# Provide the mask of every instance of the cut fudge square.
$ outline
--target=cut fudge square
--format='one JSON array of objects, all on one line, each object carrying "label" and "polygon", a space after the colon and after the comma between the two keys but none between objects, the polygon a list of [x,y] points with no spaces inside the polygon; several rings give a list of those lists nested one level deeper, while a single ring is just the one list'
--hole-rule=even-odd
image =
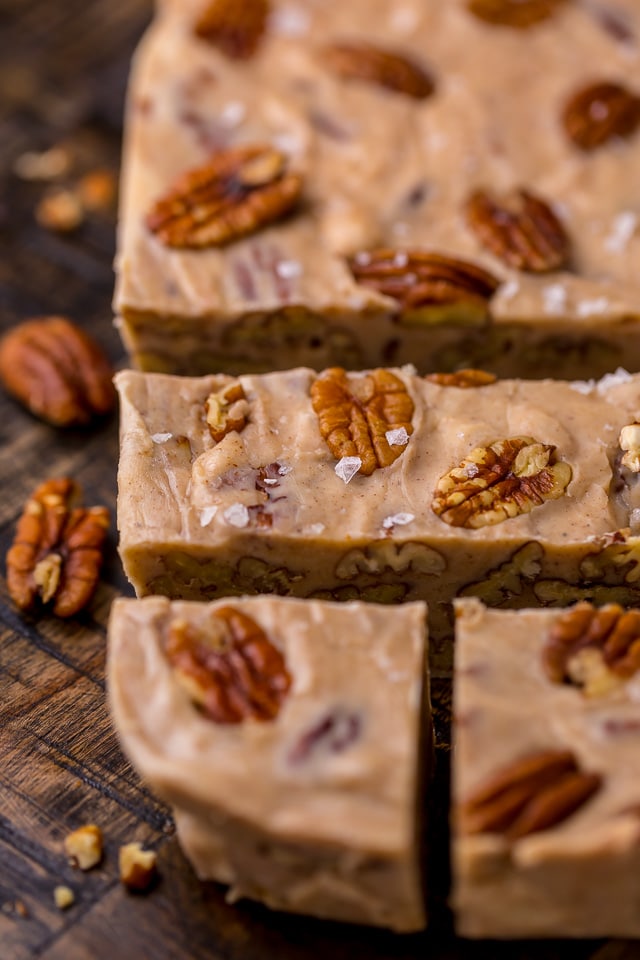
[{"label": "cut fudge square", "polygon": [[410,368],[350,374],[335,367],[319,375],[308,369],[238,377],[183,378],[123,371],[116,379],[122,402],[122,441],[119,474],[118,520],[125,571],[139,593],[197,600],[264,592],[305,597],[392,602],[424,599],[429,605],[433,665],[450,666],[453,597],[475,594],[493,606],[558,605],[582,598],[633,603],[640,599],[640,549],[637,500],[640,441],[640,377],[621,373],[598,382],[500,381],[479,372],[423,379]]},{"label": "cut fudge square", "polygon": [[609,604],[599,608],[585,602],[560,611],[494,611],[471,599],[457,602],[454,692],[453,858],[454,870],[453,902],[458,933],[470,937],[640,937],[640,686],[640,610]]},{"label": "cut fudge square", "polygon": [[179,839],[198,876],[232,885],[231,896],[258,899],[273,908],[407,931],[421,929],[426,923],[420,864],[423,784],[430,768],[432,747],[426,655],[426,610],[423,603],[408,604],[397,610],[357,602],[344,604],[265,597],[202,604],[155,597],[142,600],[117,600],[113,607],[109,628],[108,681],[113,718],[124,749],[146,782],[173,807]]},{"label": "cut fudge square", "polygon": [[621,364],[640,370],[640,237],[636,185],[640,155],[640,8],[636,0],[616,0],[615,10],[598,3],[482,3],[471,0],[374,0],[292,4],[287,0],[164,0],[136,56],[130,86],[123,174],[115,307],[134,364],[144,369],[182,374],[241,373],[298,366],[360,368],[414,362],[422,372],[481,365],[503,376],[597,377]]}]

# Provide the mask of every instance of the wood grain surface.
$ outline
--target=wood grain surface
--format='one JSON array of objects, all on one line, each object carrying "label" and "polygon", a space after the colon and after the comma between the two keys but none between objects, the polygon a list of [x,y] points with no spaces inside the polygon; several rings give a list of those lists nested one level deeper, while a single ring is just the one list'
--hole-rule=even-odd
[{"label": "wood grain surface", "polygon": [[[449,683],[440,679],[433,688],[439,749],[430,805],[432,925],[427,934],[409,937],[274,914],[248,902],[229,906],[220,886],[199,883],[179,852],[168,810],[142,785],[121,754],[107,714],[104,676],[106,620],[113,597],[129,591],[117,559],[114,521],[101,585],[89,610],[70,622],[19,615],[7,597],[3,563],[0,585],[0,960],[213,960],[413,960],[417,958],[541,958],[571,960],[629,960],[640,955],[634,943],[469,944],[454,940],[446,907]],[[92,214],[77,232],[62,237],[37,225],[33,209],[47,186],[22,180],[14,173],[16,159],[26,152],[65,143],[75,159],[67,181],[96,168],[118,169],[124,88],[131,52],[151,14],[151,0],[0,0],[0,326],[3,331],[26,317],[55,313],[69,316],[97,336],[117,367],[127,364],[110,315],[115,214]],[[35,486],[49,476],[71,475],[83,485],[87,504],[107,504],[115,514],[117,418],[90,430],[58,431],[37,421],[7,397],[0,395],[0,553],[5,556],[24,502]],[[127,895],[117,879],[117,846],[135,838],[158,850],[161,880],[147,896]],[[104,864],[85,875],[72,869],[61,852],[65,834],[88,821],[101,824],[107,841]],[[64,913],[54,906],[53,889],[62,883],[75,890],[76,903]]]}]

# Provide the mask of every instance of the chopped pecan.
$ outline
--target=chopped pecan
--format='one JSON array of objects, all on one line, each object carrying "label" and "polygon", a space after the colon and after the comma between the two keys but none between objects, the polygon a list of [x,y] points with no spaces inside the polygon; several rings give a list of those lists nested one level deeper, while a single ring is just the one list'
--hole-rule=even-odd
[{"label": "chopped pecan", "polygon": [[329,368],[316,378],[311,387],[312,406],[318,417],[321,434],[336,460],[348,457],[361,460],[358,472],[368,477],[378,468],[389,466],[403,454],[406,444],[390,443],[387,433],[404,428],[408,436],[414,431],[411,422],[415,407],[404,383],[395,374],[383,369],[377,369],[366,374],[348,374],[341,368]]},{"label": "chopped pecan", "polygon": [[614,82],[596,82],[577,91],[569,100],[564,109],[562,117],[565,129],[570,139],[582,150],[591,151],[606,143],[613,138],[629,137],[640,127],[640,97],[622,85]]},{"label": "chopped pecan", "polygon": [[462,462],[438,481],[431,508],[442,520],[451,525],[475,529],[495,524],[528,512],[548,500],[556,499],[563,495],[571,479],[572,471],[568,463],[556,459],[555,446],[542,443],[530,437],[516,437],[494,442],[488,446],[475,448]]},{"label": "chopped pecan", "polygon": [[497,378],[494,374],[478,369],[464,369],[449,373],[435,373],[427,375],[425,379],[440,386],[449,387],[455,387],[463,389],[480,387],[490,385],[496,382]]},{"label": "chopped pecan", "polygon": [[619,445],[622,455],[620,462],[621,466],[626,468],[633,473],[640,473],[640,423],[635,422],[622,428],[619,437]]},{"label": "chopped pecan", "polygon": [[597,609],[589,602],[580,602],[557,618],[550,629],[543,653],[543,665],[548,678],[556,683],[572,683],[581,687],[588,696],[606,693],[621,681],[627,679],[640,669],[640,610],[625,611],[619,604],[609,604]]},{"label": "chopped pecan", "polygon": [[0,340],[0,378],[5,388],[37,416],[56,426],[82,425],[88,423],[93,417],[106,414],[113,409],[116,394],[112,383],[113,371],[101,348],[87,333],[64,317],[45,317],[23,322],[12,329]]},{"label": "chopped pecan", "polygon": [[357,283],[367,286],[382,294],[398,301],[405,310],[462,303],[480,307],[485,314],[487,302],[499,286],[499,281],[487,271],[472,263],[447,256],[423,251],[407,251],[381,248],[358,253],[347,261]]},{"label": "chopped pecan", "polygon": [[468,0],[467,6],[470,12],[478,18],[488,23],[524,29],[550,18],[565,0]]},{"label": "chopped pecan", "polygon": [[266,31],[270,7],[270,0],[210,0],[203,10],[194,27],[194,31],[197,36],[219,48],[230,59],[247,59],[254,55]]},{"label": "chopped pecan", "polygon": [[329,43],[320,50],[321,63],[343,79],[365,81],[411,97],[415,99],[425,99],[433,93],[434,89],[433,79],[423,66],[399,53],[363,42],[342,42]]},{"label": "chopped pecan", "polygon": [[342,753],[354,744],[361,736],[363,723],[361,715],[357,711],[341,706],[337,706],[324,715],[312,726],[299,735],[288,755],[288,762],[294,766],[302,765],[322,754],[333,755]]},{"label": "chopped pecan", "polygon": [[224,245],[240,237],[254,232],[286,215],[298,200],[302,187],[302,177],[288,171],[286,158],[282,153],[268,146],[246,146],[220,151],[214,154],[207,164],[183,175],[164,197],[157,201],[146,220],[148,228],[167,246],[179,248],[198,248]]},{"label": "chopped pecan", "polygon": [[510,267],[528,272],[546,272],[559,269],[567,264],[570,254],[570,243],[564,227],[551,208],[543,199],[522,188],[506,198],[496,199],[486,190],[479,189],[472,193],[465,205],[465,212],[468,225],[487,249]]},{"label": "chopped pecan", "polygon": [[88,603],[97,585],[104,543],[109,525],[109,513],[106,507],[71,508],[71,502],[79,491],[71,479],[48,480],[38,488],[27,503],[17,526],[15,538],[7,556],[7,582],[10,595],[19,608],[28,611],[33,609],[39,600],[42,604],[52,604],[54,614],[61,617],[72,617]]},{"label": "chopped pecan", "polygon": [[465,834],[500,833],[512,840],[557,826],[580,808],[600,788],[602,779],[598,774],[581,772],[573,752],[568,750],[546,750],[515,760],[496,773],[459,807],[459,820],[461,829]]},{"label": "chopped pecan", "polygon": [[220,390],[209,395],[205,403],[206,422],[212,437],[216,443],[220,442],[226,435],[234,431],[240,432],[246,424],[249,406],[241,383],[236,380]]},{"label": "chopped pecan", "polygon": [[118,855],[120,881],[128,890],[136,892],[143,892],[149,889],[156,879],[157,873],[157,856],[154,851],[144,850],[141,843],[133,841],[120,847]]},{"label": "chopped pecan", "polygon": [[83,871],[88,870],[100,863],[103,855],[103,836],[101,828],[94,824],[86,824],[66,836],[64,842],[64,850],[72,866],[76,867]]},{"label": "chopped pecan", "polygon": [[170,626],[166,647],[166,653],[175,675],[193,701],[209,719],[221,724],[237,724],[248,718],[260,721],[271,721],[277,716],[292,682],[283,655],[254,620],[234,607],[224,606],[212,612],[207,630],[200,630],[183,621],[176,621]]}]

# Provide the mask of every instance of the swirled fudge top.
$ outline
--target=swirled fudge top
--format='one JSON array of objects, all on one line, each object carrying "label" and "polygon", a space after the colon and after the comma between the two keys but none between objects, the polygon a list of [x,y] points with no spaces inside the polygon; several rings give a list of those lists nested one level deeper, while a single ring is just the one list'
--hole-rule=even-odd
[{"label": "swirled fudge top", "polygon": [[[338,5],[306,0],[165,0],[137,56],[130,93],[116,308],[157,312],[175,317],[215,314],[230,316],[297,303],[315,310],[398,310],[437,305],[441,296],[490,298],[494,317],[543,322],[572,317],[586,324],[638,314],[640,242],[637,172],[640,159],[640,8],[635,0],[355,0]],[[421,289],[415,293],[415,250],[445,257],[429,264]],[[383,250],[384,284],[376,270]]]},{"label": "swirled fudge top", "polygon": [[561,550],[623,529],[632,534],[638,531],[637,477],[640,459],[640,378],[620,371],[598,382],[500,381],[479,372],[422,378],[408,368],[348,374],[337,368],[317,374],[305,368],[260,376],[185,378],[125,371],[115,378],[122,399],[122,442],[119,475],[119,523],[123,545],[152,544],[204,545],[218,549],[245,536],[290,541],[358,544],[382,538],[430,542],[546,542]]}]

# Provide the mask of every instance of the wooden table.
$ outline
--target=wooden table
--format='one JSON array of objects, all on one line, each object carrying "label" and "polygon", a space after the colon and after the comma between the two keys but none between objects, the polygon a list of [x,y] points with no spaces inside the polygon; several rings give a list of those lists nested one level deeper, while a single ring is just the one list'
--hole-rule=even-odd
[{"label": "wooden table", "polygon": [[[252,904],[227,905],[220,887],[198,883],[179,851],[168,810],[145,789],[120,753],[106,709],[104,671],[106,623],[112,598],[128,591],[117,556],[114,522],[101,585],[89,610],[70,622],[19,615],[8,599],[3,575],[0,585],[0,960],[183,960],[326,960],[412,960],[416,958],[519,958],[626,960],[640,955],[633,943],[464,944],[452,938],[446,904],[448,682],[439,680],[434,690],[439,748],[431,814],[433,922],[428,935],[405,937],[270,913]],[[151,13],[151,0],[0,0],[0,324],[3,330],[29,316],[65,313],[94,333],[118,367],[126,363],[110,312],[115,215],[92,214],[77,232],[64,236],[43,230],[35,221],[34,208],[47,185],[21,180],[14,172],[15,159],[27,152],[65,143],[76,157],[68,181],[91,169],[118,166],[123,95],[131,52]],[[6,397],[0,395],[0,486],[0,552],[5,556],[24,502],[37,483],[51,476],[71,475],[83,485],[88,504],[107,504],[115,515],[117,419],[87,431],[57,431],[39,422]],[[118,845],[136,838],[158,851],[161,881],[148,896],[127,895],[117,879]],[[85,875],[70,868],[62,852],[62,840],[69,831],[89,821],[103,826],[107,850],[103,865]],[[53,889],[62,883],[75,890],[76,904],[63,913],[54,906]]]}]

